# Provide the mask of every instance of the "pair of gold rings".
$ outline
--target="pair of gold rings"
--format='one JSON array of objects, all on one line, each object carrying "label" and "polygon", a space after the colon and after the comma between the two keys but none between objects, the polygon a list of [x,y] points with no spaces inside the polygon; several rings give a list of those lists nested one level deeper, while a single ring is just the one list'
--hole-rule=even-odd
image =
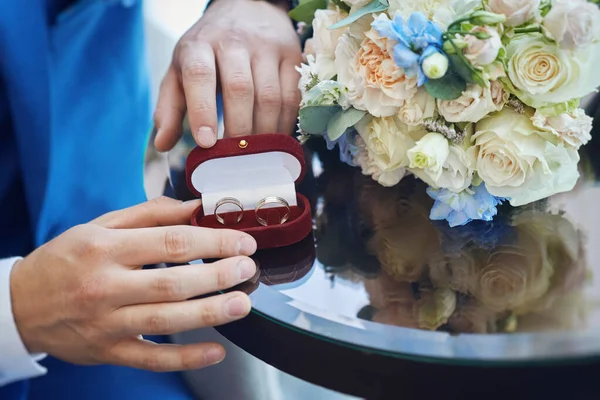
[{"label": "pair of gold rings", "polygon": [[[258,223],[264,226],[268,226],[269,224],[266,218],[260,217],[259,212],[268,205],[278,204],[285,208],[287,212],[282,216],[280,216],[279,225],[284,224],[289,219],[290,213],[290,207],[288,202],[283,198],[275,196],[270,196],[262,199],[258,202],[255,208],[255,217]],[[219,200],[216,204],[214,214],[217,221],[223,225],[228,225],[223,216],[219,214],[219,208],[225,205],[230,204],[239,209],[239,213],[235,218],[233,225],[237,224],[244,218],[244,208],[242,204],[238,199],[231,197],[226,197]]]}]

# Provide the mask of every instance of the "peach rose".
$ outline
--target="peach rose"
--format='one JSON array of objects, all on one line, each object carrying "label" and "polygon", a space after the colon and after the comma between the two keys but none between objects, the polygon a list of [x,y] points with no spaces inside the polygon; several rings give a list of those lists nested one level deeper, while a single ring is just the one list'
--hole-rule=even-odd
[{"label": "peach rose", "polygon": [[348,87],[351,103],[355,108],[368,111],[372,115],[376,117],[385,117],[395,115],[401,106],[415,95],[417,91],[417,77],[409,78],[403,69],[397,66],[392,57],[393,51],[393,44],[386,38],[380,37],[374,29],[366,32],[365,37],[358,46],[356,40],[347,33],[343,35],[336,49],[336,67],[339,82]]}]

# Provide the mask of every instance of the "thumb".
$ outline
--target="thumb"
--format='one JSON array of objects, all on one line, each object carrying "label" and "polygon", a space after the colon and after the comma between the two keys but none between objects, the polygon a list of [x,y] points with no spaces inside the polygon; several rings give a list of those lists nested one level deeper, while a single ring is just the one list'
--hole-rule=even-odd
[{"label": "thumb", "polygon": [[193,211],[201,205],[201,200],[195,200],[184,202],[163,196],[135,206],[112,212],[105,214],[90,222],[107,228],[120,229],[143,228],[162,226],[183,225],[188,225]]}]

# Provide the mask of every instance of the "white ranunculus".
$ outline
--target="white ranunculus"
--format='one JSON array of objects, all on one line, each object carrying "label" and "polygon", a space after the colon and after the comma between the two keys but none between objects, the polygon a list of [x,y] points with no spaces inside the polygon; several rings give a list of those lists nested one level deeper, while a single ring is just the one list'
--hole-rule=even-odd
[{"label": "white ranunculus", "polygon": [[381,184],[385,186],[392,186],[398,183],[405,174],[405,168],[409,163],[407,152],[416,143],[408,126],[404,124],[396,117],[387,117],[385,118],[364,118],[355,127],[365,145],[366,153],[361,154],[355,159],[356,163],[362,167],[364,174],[371,175]]},{"label": "white ranunculus", "polygon": [[587,144],[591,139],[592,124],[593,119],[587,115],[583,109],[577,109],[570,113],[566,113],[553,117],[548,117],[537,111],[532,118],[532,122],[535,127],[543,131],[549,132],[568,145],[578,149],[583,145]]},{"label": "white ranunculus", "polygon": [[434,117],[436,110],[436,99],[430,95],[425,89],[421,87],[417,91],[416,95],[412,98],[406,101],[402,107],[400,107],[398,114],[398,118],[404,123],[410,126],[415,126],[420,125],[423,121],[425,119]]},{"label": "white ranunculus", "polygon": [[528,111],[521,114],[506,106],[502,111],[480,121],[472,138],[477,152],[477,173],[485,183],[489,192],[495,196],[509,198],[512,206],[521,206],[555,194],[571,190],[575,185],[579,176],[577,165],[580,157],[574,148],[561,145],[555,145],[545,140],[531,121],[532,114]]},{"label": "white ranunculus", "polygon": [[508,26],[519,26],[531,20],[540,15],[540,8],[541,0],[488,0],[488,9],[497,14],[501,14],[505,15],[507,19],[506,24]]},{"label": "white ranunculus", "polygon": [[393,16],[398,12],[406,21],[412,13],[419,12],[425,15],[430,20],[434,22],[444,30],[457,17],[452,5],[457,1],[449,0],[389,0],[388,14]]},{"label": "white ranunculus", "polygon": [[470,31],[474,33],[482,32],[491,36],[487,39],[479,39],[472,35],[467,35],[465,38],[467,45],[467,47],[464,52],[465,57],[469,60],[472,65],[477,66],[484,66],[490,64],[495,61],[498,56],[499,52],[502,47],[502,42],[497,30],[489,26],[477,26]]},{"label": "white ranunculus", "polygon": [[[365,110],[375,117],[387,117],[396,114],[405,101],[411,99],[417,91],[417,81],[416,77],[409,78],[403,69],[397,66],[392,57],[393,51],[393,43],[386,38],[380,37],[374,29],[365,33],[366,37],[358,44],[357,40],[349,32],[341,36],[336,52],[335,63],[339,82],[348,88],[350,102],[352,106],[360,110]],[[387,18],[383,13],[376,18]]]},{"label": "white ranunculus", "polygon": [[574,54],[561,49],[553,43],[544,40],[542,35],[538,34],[531,35],[520,35],[512,39],[507,46],[508,70],[508,76],[515,88],[515,95],[526,104],[535,108],[539,108],[558,103],[562,103],[574,99],[583,97],[592,92],[600,85],[600,75],[594,70],[600,61],[600,41],[594,44],[587,51]]},{"label": "white ranunculus", "polygon": [[563,48],[569,50],[580,50],[589,46],[600,37],[600,9],[597,4],[594,4],[585,0],[557,0],[549,12],[544,19],[543,25],[546,29],[559,44]]},{"label": "white ranunculus", "polygon": [[460,122],[471,122],[476,123],[489,114],[501,110],[508,99],[509,95],[498,81],[492,81],[487,89],[476,84],[470,84],[460,97],[454,100],[437,100],[438,112],[446,121],[455,123]]},{"label": "white ranunculus", "polygon": [[321,80],[327,80],[332,78],[336,75],[335,62],[335,50],[341,36],[344,32],[343,28],[331,30],[327,28],[345,17],[338,9],[320,9],[315,12],[313,23],[313,35],[312,46],[316,55],[316,66],[318,75]]}]

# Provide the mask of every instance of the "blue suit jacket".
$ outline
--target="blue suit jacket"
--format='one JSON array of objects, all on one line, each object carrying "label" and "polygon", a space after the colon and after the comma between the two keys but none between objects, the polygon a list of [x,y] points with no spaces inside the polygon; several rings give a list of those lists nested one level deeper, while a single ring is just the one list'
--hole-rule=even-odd
[{"label": "blue suit jacket", "polygon": [[[74,225],[86,222],[106,212],[145,201],[143,186],[143,163],[150,117],[149,92],[145,62],[141,2],[129,0],[81,0],[56,17],[48,15],[47,0],[10,1],[2,0],[0,7],[0,257],[23,255]],[[190,399],[189,394],[176,374],[158,374],[117,367],[78,367],[49,358],[44,362],[49,368],[49,375],[26,382],[20,382],[0,389],[0,400],[30,399]]]}]

